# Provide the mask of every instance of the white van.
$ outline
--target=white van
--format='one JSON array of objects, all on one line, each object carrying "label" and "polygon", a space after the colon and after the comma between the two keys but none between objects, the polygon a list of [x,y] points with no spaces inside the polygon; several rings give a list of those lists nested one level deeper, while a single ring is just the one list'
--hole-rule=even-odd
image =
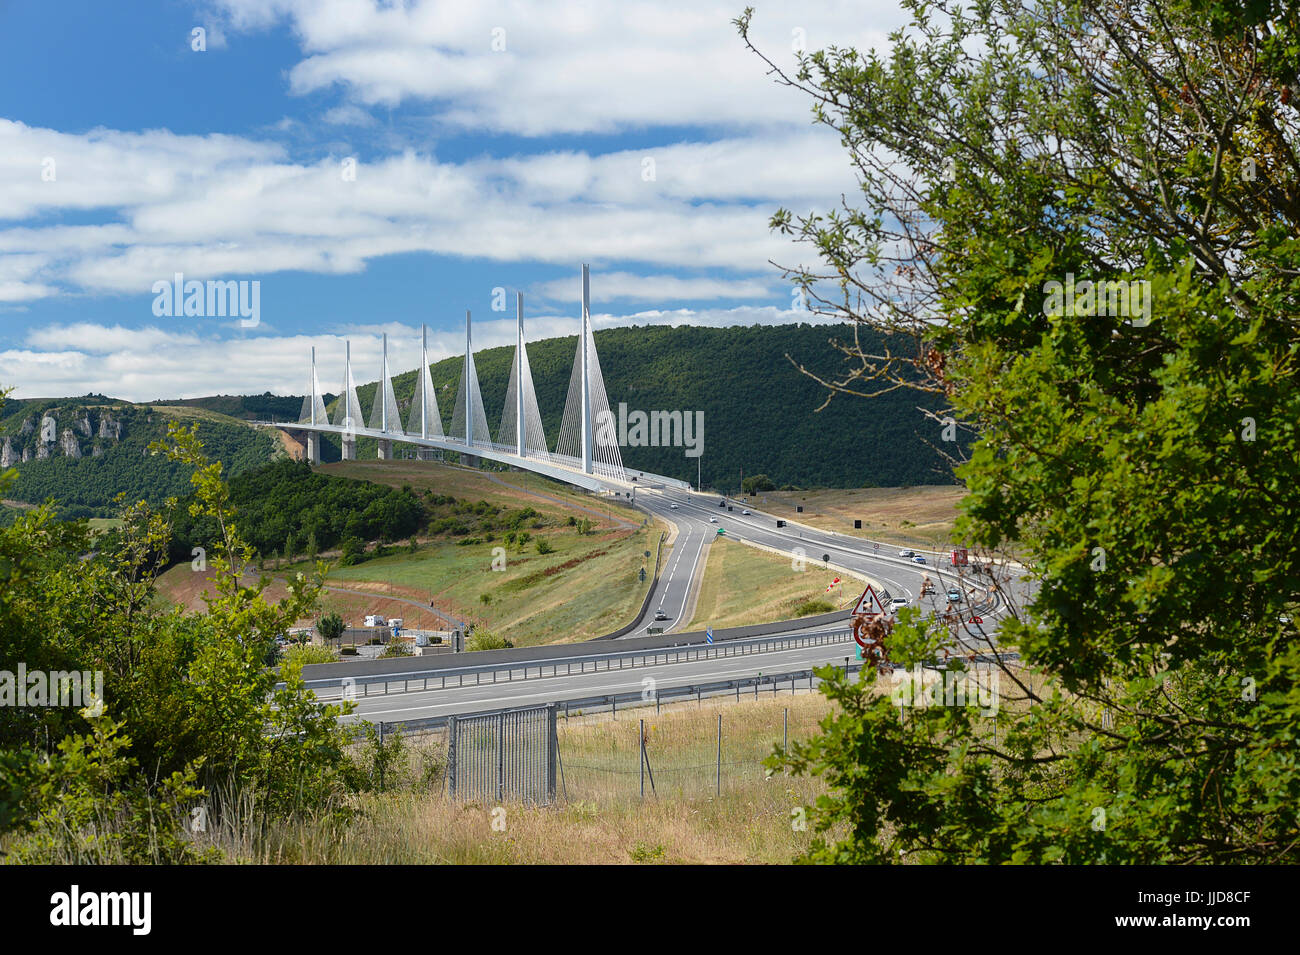
[{"label": "white van", "polygon": [[369,627],[382,627],[387,625],[385,618],[381,615],[367,615],[364,620],[364,626]]}]

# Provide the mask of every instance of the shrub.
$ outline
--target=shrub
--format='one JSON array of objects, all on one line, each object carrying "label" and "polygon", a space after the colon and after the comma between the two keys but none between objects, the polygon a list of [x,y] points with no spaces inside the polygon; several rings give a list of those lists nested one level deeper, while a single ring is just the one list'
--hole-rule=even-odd
[{"label": "shrub", "polygon": [[831,603],[823,599],[812,599],[800,604],[795,610],[795,616],[799,617],[832,612],[835,608]]},{"label": "shrub", "polygon": [[303,665],[338,662],[340,655],[338,650],[332,647],[311,645],[301,645],[287,648],[281,656],[282,665],[298,664]]},{"label": "shrub", "polygon": [[354,536],[348,536],[342,541],[340,562],[340,566],[350,566],[364,561],[366,544],[361,538]]},{"label": "shrub", "polygon": [[540,555],[545,555],[555,551],[553,546],[546,538],[539,538],[536,542],[536,552]]},{"label": "shrub", "polygon": [[513,642],[487,630],[476,629],[465,645],[467,651],[479,651],[505,649],[513,648]]}]

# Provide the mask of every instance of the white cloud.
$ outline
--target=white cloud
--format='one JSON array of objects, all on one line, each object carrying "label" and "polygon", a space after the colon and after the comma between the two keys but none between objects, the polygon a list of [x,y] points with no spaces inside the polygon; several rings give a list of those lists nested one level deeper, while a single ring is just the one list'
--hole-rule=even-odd
[{"label": "white cloud", "polygon": [[321,118],[325,123],[333,125],[346,125],[368,127],[376,125],[377,121],[370,113],[353,104],[344,104],[326,111]]},{"label": "white cloud", "polygon": [[[47,211],[94,210],[107,220],[98,225],[30,225],[0,230],[0,252],[37,257],[40,273],[13,277],[0,291],[9,301],[53,294],[60,283],[89,292],[139,293],[179,271],[193,278],[270,274],[288,269],[333,274],[359,272],[372,257],[411,252],[552,264],[637,262],[669,267],[720,268],[749,273],[768,268],[768,261],[793,259],[791,243],[770,233],[766,220],[779,203],[801,210],[831,202],[836,193],[853,185],[846,162],[818,130],[770,141],[757,137],[667,146],[650,152],[656,163],[653,182],[642,177],[644,150],[591,155],[573,152],[451,163],[409,152],[356,166],[355,180],[346,176],[342,158],[305,165],[282,160],[278,146],[227,137],[123,134],[101,130],[79,137],[3,122],[0,127],[1,162],[13,170],[27,164],[28,177],[12,176],[0,186],[0,207],[19,217]],[[37,157],[52,143],[61,157],[56,182],[40,182]],[[144,176],[123,177],[127,168],[143,168]]]},{"label": "white cloud", "polygon": [[[799,93],[775,89],[760,58],[746,50],[732,22],[742,9],[739,3],[683,0],[623,0],[605,5],[553,2],[418,0],[400,4],[369,0],[321,3],[314,0],[220,0],[236,29],[264,29],[281,20],[289,22],[306,56],[289,73],[291,90],[300,95],[337,87],[359,103],[393,106],[414,100],[438,103],[442,122],[514,134],[610,132],[656,126],[807,124],[809,104]],[[842,0],[764,3],[753,18],[751,32],[758,47],[777,62],[795,68],[794,47],[801,42],[810,50],[829,45],[885,48],[889,32],[904,23],[906,14],[894,3]]]}]

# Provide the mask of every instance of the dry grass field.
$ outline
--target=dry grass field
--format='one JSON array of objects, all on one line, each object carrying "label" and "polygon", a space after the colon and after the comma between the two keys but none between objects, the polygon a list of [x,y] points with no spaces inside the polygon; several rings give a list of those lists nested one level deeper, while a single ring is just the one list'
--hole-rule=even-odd
[{"label": "dry grass field", "polygon": [[[942,549],[949,544],[960,501],[966,494],[965,488],[956,486],[919,486],[908,488],[830,489],[763,493],[757,497],[758,506],[767,512],[812,526],[841,533],[869,538],[896,545]],[[862,520],[862,529],[854,530],[854,519]],[[795,512],[798,505],[805,507],[803,513]]]},{"label": "dry grass field", "polygon": [[[674,706],[656,715],[653,708],[561,721],[559,734],[566,789],[555,807],[463,803],[449,799],[421,768],[422,754],[438,753],[438,740],[412,741],[411,785],[401,791],[364,797],[358,802],[363,817],[345,829],[308,823],[282,828],[255,840],[236,833],[214,833],[215,841],[232,861],[301,864],[592,864],[789,863],[807,848],[813,835],[810,826],[799,827],[798,811],[826,791],[821,780],[766,773],[760,761],[783,743],[783,716],[787,710],[790,739],[808,736],[832,707],[819,693]],[[647,749],[655,779],[654,792],[647,781],[645,800],[639,798],[639,720],[647,724]],[[716,793],[718,715],[723,719],[722,788]]]},{"label": "dry grass field", "polygon": [[[824,602],[834,609],[856,600],[866,583],[866,579],[825,569],[813,560],[806,561],[802,570],[797,570],[792,559],[722,537],[711,543],[693,619],[684,629],[697,630],[706,626],[729,627],[794,618],[806,602]],[[842,584],[829,594],[825,589],[838,576]]]}]

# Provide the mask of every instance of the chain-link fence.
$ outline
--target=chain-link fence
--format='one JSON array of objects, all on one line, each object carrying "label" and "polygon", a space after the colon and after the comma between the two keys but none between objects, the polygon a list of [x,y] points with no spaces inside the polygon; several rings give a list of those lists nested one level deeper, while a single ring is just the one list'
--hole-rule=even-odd
[{"label": "chain-link fence", "polygon": [[745,787],[769,776],[763,761],[777,751],[787,752],[791,735],[808,736],[821,714],[806,707],[775,706],[770,699],[759,705],[680,704],[657,711],[649,706],[627,711],[617,720],[605,718],[560,722],[559,737],[560,798],[589,801],[639,795],[662,798],[685,798],[725,794],[729,788]]},{"label": "chain-link fence", "polygon": [[544,804],[553,802],[556,795],[556,709],[552,705],[473,716],[453,717],[448,721],[447,782],[449,796],[467,800],[513,800]]}]

